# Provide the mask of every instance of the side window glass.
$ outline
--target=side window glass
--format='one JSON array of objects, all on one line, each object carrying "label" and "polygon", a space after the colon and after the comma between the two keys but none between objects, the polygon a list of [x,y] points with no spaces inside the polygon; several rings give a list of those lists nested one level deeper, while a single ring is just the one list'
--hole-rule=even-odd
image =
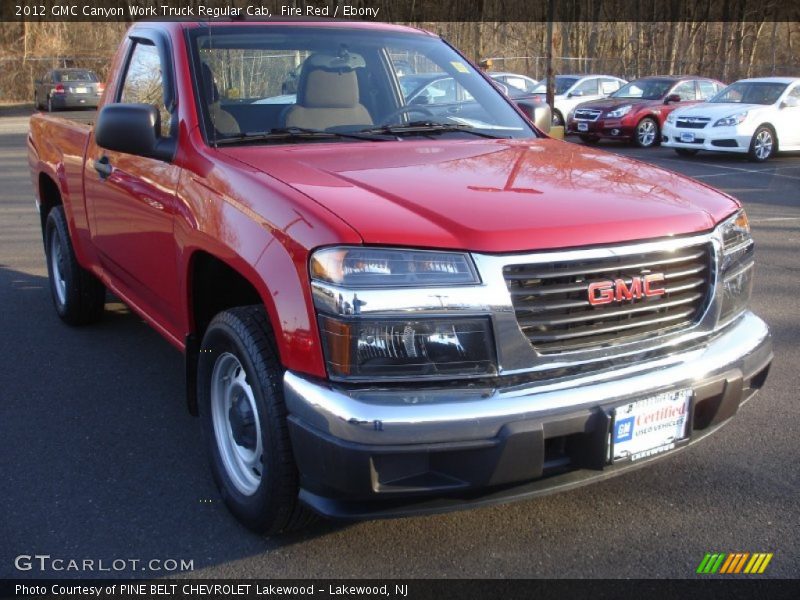
[{"label": "side window glass", "polygon": [[789,92],[788,97],[795,98],[799,100],[800,100],[800,85],[799,85]]},{"label": "side window glass", "polygon": [[695,85],[694,81],[688,81],[680,84],[673,89],[672,93],[680,96],[682,101],[691,101],[696,100],[696,96]]},{"label": "side window glass", "polygon": [[712,82],[708,81],[698,81],[700,92],[698,99],[701,100],[707,100],[717,93],[718,89],[716,85]]},{"label": "side window glass", "polygon": [[589,79],[583,82],[576,87],[575,91],[580,91],[585,96],[598,94],[598,79],[594,78],[593,79]]},{"label": "side window glass", "polygon": [[136,42],[128,67],[122,89],[120,101],[124,103],[141,103],[155,105],[161,114],[161,135],[167,138],[170,134],[170,122],[171,116],[166,108],[164,99],[162,66],[156,46]]},{"label": "side window glass", "polygon": [[601,79],[601,93],[604,95],[608,95],[612,93],[617,91],[621,86],[620,81],[615,79]]}]

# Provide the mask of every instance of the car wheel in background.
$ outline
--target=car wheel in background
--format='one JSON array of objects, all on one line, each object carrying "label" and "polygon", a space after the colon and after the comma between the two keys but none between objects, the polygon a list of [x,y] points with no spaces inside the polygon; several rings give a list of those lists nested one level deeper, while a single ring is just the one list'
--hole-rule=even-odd
[{"label": "car wheel in background", "polygon": [[553,112],[552,119],[552,125],[555,126],[563,126],[564,124],[564,119],[562,114],[558,110],[554,110]]},{"label": "car wheel in background", "polygon": [[660,139],[660,135],[658,125],[654,119],[649,117],[644,117],[637,125],[634,137],[634,141],[635,145],[641,148],[647,148],[659,145]]},{"label": "car wheel in background", "polygon": [[581,134],[583,135],[579,135],[580,140],[584,143],[587,144],[594,145],[598,143],[600,139],[596,136]]},{"label": "car wheel in background", "polygon": [[758,162],[766,161],[774,152],[777,145],[777,141],[773,129],[767,126],[760,126],[755,132],[752,138],[748,154],[751,160]]},{"label": "car wheel in background", "polygon": [[46,107],[48,112],[54,112],[55,109],[52,102],[52,99],[49,95],[47,99],[47,103]]},{"label": "car wheel in background", "polygon": [[298,499],[299,479],[290,444],[286,410],[282,392],[283,373],[264,306],[255,305],[233,308],[217,314],[211,322],[204,336],[198,363],[198,405],[214,478],[227,507],[248,528],[260,533],[273,534],[300,528],[312,521],[314,516]]},{"label": "car wheel in background", "polygon": [[675,148],[675,152],[680,156],[685,157],[689,157],[694,156],[699,152],[698,150],[682,148]]},{"label": "car wheel in background", "polygon": [[77,261],[70,239],[63,206],[56,206],[48,213],[45,231],[45,245],[49,282],[52,296],[56,311],[61,319],[71,325],[84,325],[97,321],[102,317],[105,301],[105,287],[94,275],[80,266]]}]

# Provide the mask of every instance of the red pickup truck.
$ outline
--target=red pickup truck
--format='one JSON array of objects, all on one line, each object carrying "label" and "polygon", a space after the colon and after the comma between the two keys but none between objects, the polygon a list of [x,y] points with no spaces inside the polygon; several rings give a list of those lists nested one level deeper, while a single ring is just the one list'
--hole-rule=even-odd
[{"label": "red pickup truck", "polygon": [[[184,353],[188,409],[201,416],[216,482],[231,512],[255,531],[278,532],[301,526],[315,513],[343,519],[399,516],[534,496],[620,473],[698,441],[727,420],[764,384],[773,354],[767,326],[747,309],[752,285],[753,245],[746,215],[737,201],[717,190],[659,168],[548,138],[468,60],[436,35],[401,26],[337,22],[201,23],[134,24],[115,57],[94,128],[47,115],[33,115],[27,145],[55,309],[66,324],[83,325],[99,319],[109,290]],[[447,89],[432,90],[423,103],[405,98],[401,80],[410,73],[446,73]],[[297,93],[285,93],[294,72]]]}]

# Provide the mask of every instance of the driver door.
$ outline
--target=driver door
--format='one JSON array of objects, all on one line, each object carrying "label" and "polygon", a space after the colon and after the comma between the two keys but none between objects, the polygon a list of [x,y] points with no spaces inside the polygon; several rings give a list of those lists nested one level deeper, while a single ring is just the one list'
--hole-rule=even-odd
[{"label": "driver door", "polygon": [[[85,191],[92,238],[105,271],[128,298],[173,333],[177,332],[179,293],[176,245],[173,230],[177,202],[176,195],[181,169],[162,161],[108,150],[97,146],[92,136],[87,149],[85,167]],[[167,54],[159,51],[154,41],[143,39],[129,40],[127,66],[115,91],[115,102],[155,104],[161,113],[161,136],[176,135],[176,128],[171,127],[172,116],[164,106],[164,66],[162,62]]]}]

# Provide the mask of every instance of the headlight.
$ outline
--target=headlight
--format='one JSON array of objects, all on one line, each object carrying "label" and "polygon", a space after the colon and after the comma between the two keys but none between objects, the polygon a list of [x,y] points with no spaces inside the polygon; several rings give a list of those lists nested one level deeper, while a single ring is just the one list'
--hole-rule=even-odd
[{"label": "headlight", "polygon": [[748,115],[747,111],[722,118],[718,120],[714,123],[714,127],[723,126],[733,126],[737,125],[741,123],[746,119]]},{"label": "headlight", "polygon": [[720,225],[719,230],[722,242],[722,259],[720,267],[720,292],[722,296],[719,324],[724,324],[740,314],[746,309],[751,295],[753,279],[754,263],[754,245],[750,230],[748,218],[744,210],[741,210]]},{"label": "headlight", "polygon": [[312,279],[352,288],[357,287],[372,288],[475,284],[480,282],[471,260],[467,254],[460,253],[360,247],[336,247],[319,250],[313,254],[310,263],[310,272]]},{"label": "headlight", "polygon": [[626,105],[618,107],[614,110],[607,113],[606,115],[607,117],[618,118],[623,116],[629,113],[632,109],[632,105]]},{"label": "headlight", "polygon": [[674,124],[676,120],[676,116],[674,112],[671,112],[666,118],[666,123],[672,125]]},{"label": "headlight", "polygon": [[[462,310],[452,317],[441,311],[431,311],[429,306],[411,307],[402,300],[424,289],[426,298],[436,294],[435,287],[480,284],[480,279],[470,256],[466,253],[413,250],[398,248],[334,247],[314,251],[309,265],[322,345],[329,377],[334,380],[359,381],[393,380],[428,378],[438,379],[495,375],[498,369],[490,315],[466,315]],[[349,309],[339,310],[344,295],[353,299],[344,303]],[[386,288],[401,288],[395,292]]]},{"label": "headlight", "polygon": [[318,319],[329,376],[338,380],[355,380],[429,377],[442,378],[462,376],[494,375],[497,371],[494,355],[494,346],[489,318],[371,319],[341,319],[323,315]]}]

